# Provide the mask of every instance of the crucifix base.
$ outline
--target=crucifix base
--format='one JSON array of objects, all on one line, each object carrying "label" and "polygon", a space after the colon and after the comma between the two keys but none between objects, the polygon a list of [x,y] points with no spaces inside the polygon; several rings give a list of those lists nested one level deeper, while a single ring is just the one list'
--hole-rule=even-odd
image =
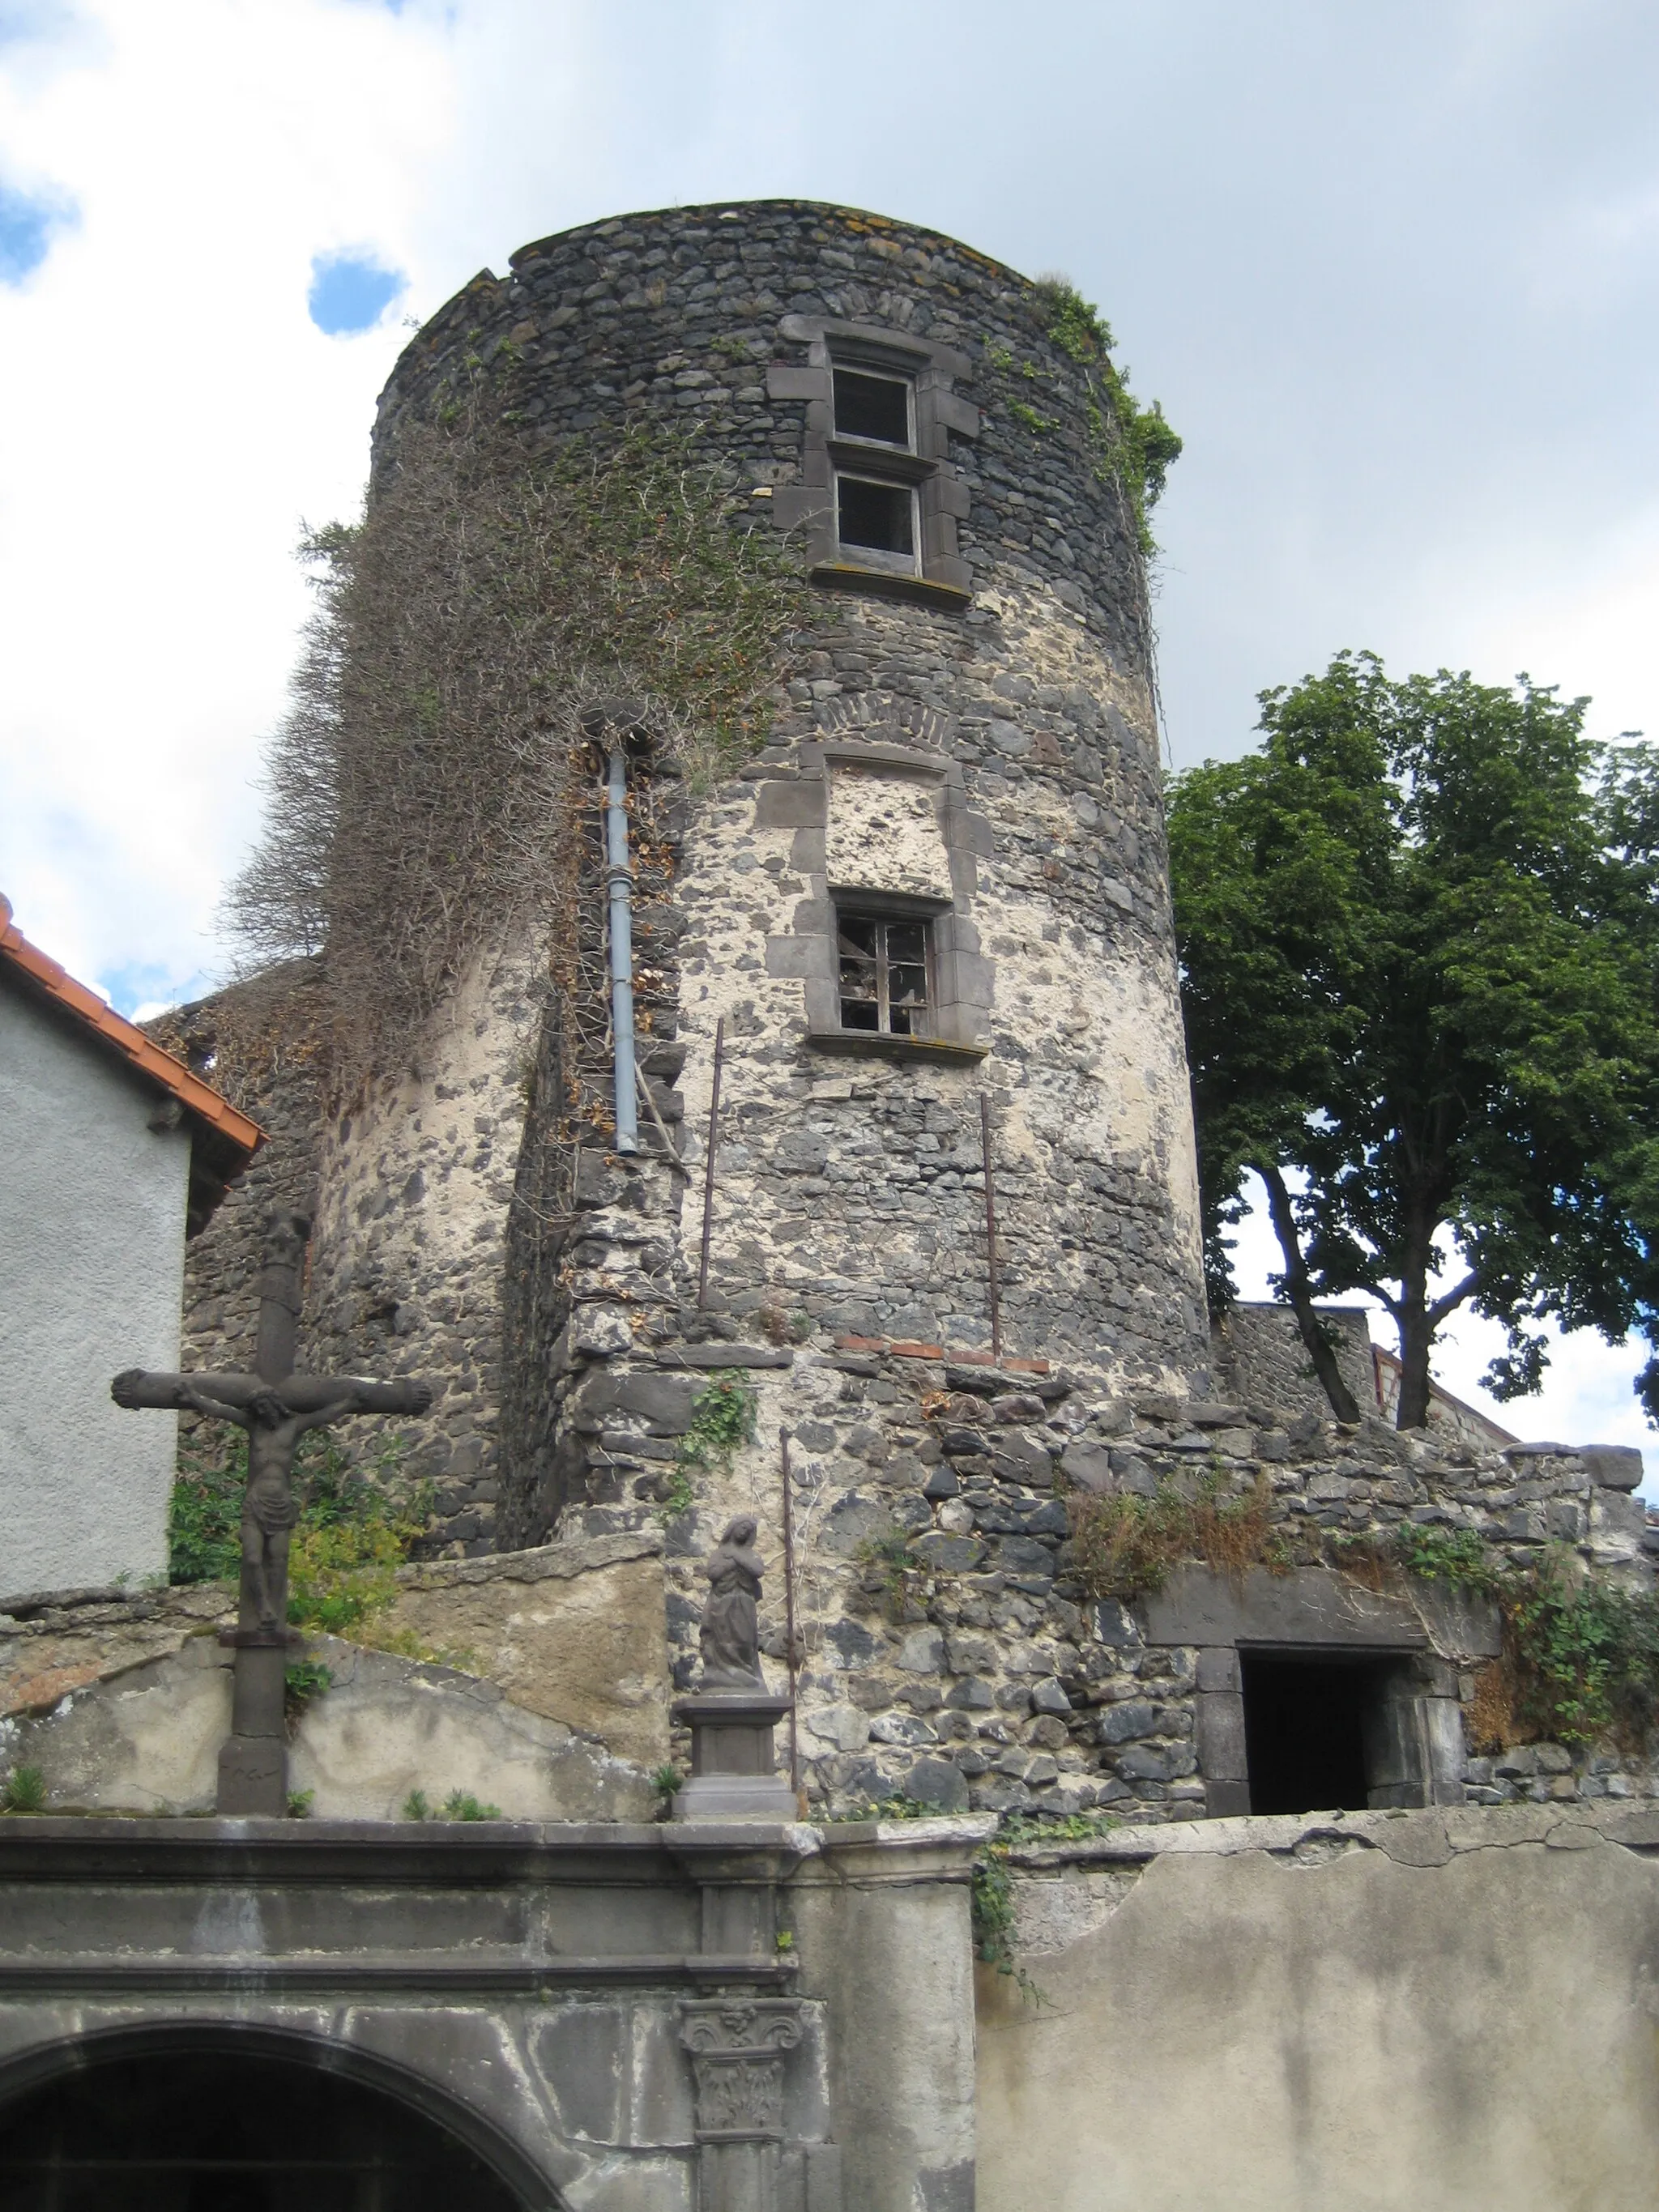
[{"label": "crucifix base", "polygon": [[238,1633],[231,1735],[220,1751],[216,1808],[221,1815],[285,1817],[288,1809],[285,1673],[289,1638],[285,1631],[269,1637],[255,1632]]},{"label": "crucifix base", "polygon": [[770,1694],[758,1686],[753,1690],[705,1692],[676,1702],[672,1716],[690,1726],[692,1735],[692,1774],[674,1797],[675,1820],[737,1820],[793,1821],[798,1816],[797,1801],[787,1778],[775,1771],[772,1732],[777,1721],[790,1711],[791,1699]]}]

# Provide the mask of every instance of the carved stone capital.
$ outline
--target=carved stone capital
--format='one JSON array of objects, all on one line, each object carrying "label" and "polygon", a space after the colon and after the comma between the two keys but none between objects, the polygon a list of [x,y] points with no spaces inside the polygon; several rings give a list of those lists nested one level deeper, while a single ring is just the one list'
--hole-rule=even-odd
[{"label": "carved stone capital", "polygon": [[782,2141],[785,2054],[799,2045],[802,2034],[799,2002],[791,1999],[714,1999],[682,2002],[680,2039],[691,2056],[696,2093],[696,2138],[702,2143],[775,2143]]}]

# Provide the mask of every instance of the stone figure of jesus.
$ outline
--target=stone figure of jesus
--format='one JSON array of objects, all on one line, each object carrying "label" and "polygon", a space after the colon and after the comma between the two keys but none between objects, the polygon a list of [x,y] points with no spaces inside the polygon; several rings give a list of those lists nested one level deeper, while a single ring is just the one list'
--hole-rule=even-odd
[{"label": "stone figure of jesus", "polygon": [[704,1690],[763,1688],[758,1648],[758,1607],[763,1571],[755,1547],[757,1523],[751,1515],[733,1517],[705,1563],[704,1571],[712,1587],[700,1632]]},{"label": "stone figure of jesus", "polygon": [[241,1426],[248,1435],[248,1470],[240,1526],[243,1581],[260,1627],[269,1631],[280,1626],[279,1611],[284,1610],[290,1537],[300,1511],[291,1486],[291,1471],[300,1436],[359,1408],[356,1387],[346,1382],[322,1407],[303,1413],[291,1411],[275,1390],[260,1391],[241,1408],[216,1399],[191,1383],[182,1395],[193,1411]]},{"label": "stone figure of jesus", "polygon": [[284,1700],[289,1550],[299,1510],[290,1484],[296,1447],[303,1433],[356,1414],[425,1413],[434,1401],[430,1385],[412,1378],[390,1382],[297,1373],[295,1360],[310,1215],[283,1205],[267,1218],[254,1372],[185,1373],[125,1370],[113,1379],[110,1394],[123,1408],[186,1410],[235,1425],[249,1435],[249,1460],[241,1523],[240,1573],[231,1735],[220,1752],[218,1808],[222,1814],[283,1814],[287,1808]]}]

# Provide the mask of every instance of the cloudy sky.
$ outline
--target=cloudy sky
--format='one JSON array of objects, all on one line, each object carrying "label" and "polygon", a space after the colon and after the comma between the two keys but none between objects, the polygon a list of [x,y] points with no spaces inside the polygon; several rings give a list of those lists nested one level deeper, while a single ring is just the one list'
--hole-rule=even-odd
[{"label": "cloudy sky", "polygon": [[[945,229],[1030,273],[1063,270],[1107,313],[1139,393],[1158,398],[1188,443],[1159,515],[1161,653],[1170,750],[1177,766],[1250,744],[1255,691],[1368,645],[1398,673],[1448,665],[1500,682],[1519,670],[1593,697],[1595,730],[1659,729],[1654,606],[1659,580],[1659,9],[1636,0],[840,0],[830,9],[713,0],[0,0],[0,879],[26,932],[130,1012],[194,993],[220,972],[215,901],[255,829],[259,744],[278,714],[307,598],[291,550],[301,526],[356,511],[374,397],[407,333],[476,271],[529,240],[608,213],[720,198],[790,195],[851,202]],[[1550,1394],[1506,1418],[1527,1432],[1647,1442],[1627,1393],[1633,1358],[1581,1337],[1559,1353]],[[1467,1391],[1492,1348],[1471,1323],[1440,1364]]]}]

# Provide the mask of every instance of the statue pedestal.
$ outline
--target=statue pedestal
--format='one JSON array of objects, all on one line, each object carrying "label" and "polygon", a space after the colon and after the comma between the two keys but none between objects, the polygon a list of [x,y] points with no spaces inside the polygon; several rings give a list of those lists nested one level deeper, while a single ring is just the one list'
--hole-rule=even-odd
[{"label": "statue pedestal", "polygon": [[775,1772],[772,1732],[777,1721],[789,1711],[792,1700],[757,1687],[750,1689],[716,1689],[681,1699],[672,1706],[673,1717],[690,1725],[692,1734],[692,1773],[674,1799],[675,1820],[737,1820],[793,1821],[799,1816],[796,1800],[787,1778]]},{"label": "statue pedestal", "polygon": [[224,1639],[236,1647],[231,1735],[220,1751],[216,1810],[222,1815],[283,1817],[287,1814],[287,1746],[284,1702],[286,1667],[290,1644],[304,1641],[283,1627],[274,1631],[237,1631]]}]

